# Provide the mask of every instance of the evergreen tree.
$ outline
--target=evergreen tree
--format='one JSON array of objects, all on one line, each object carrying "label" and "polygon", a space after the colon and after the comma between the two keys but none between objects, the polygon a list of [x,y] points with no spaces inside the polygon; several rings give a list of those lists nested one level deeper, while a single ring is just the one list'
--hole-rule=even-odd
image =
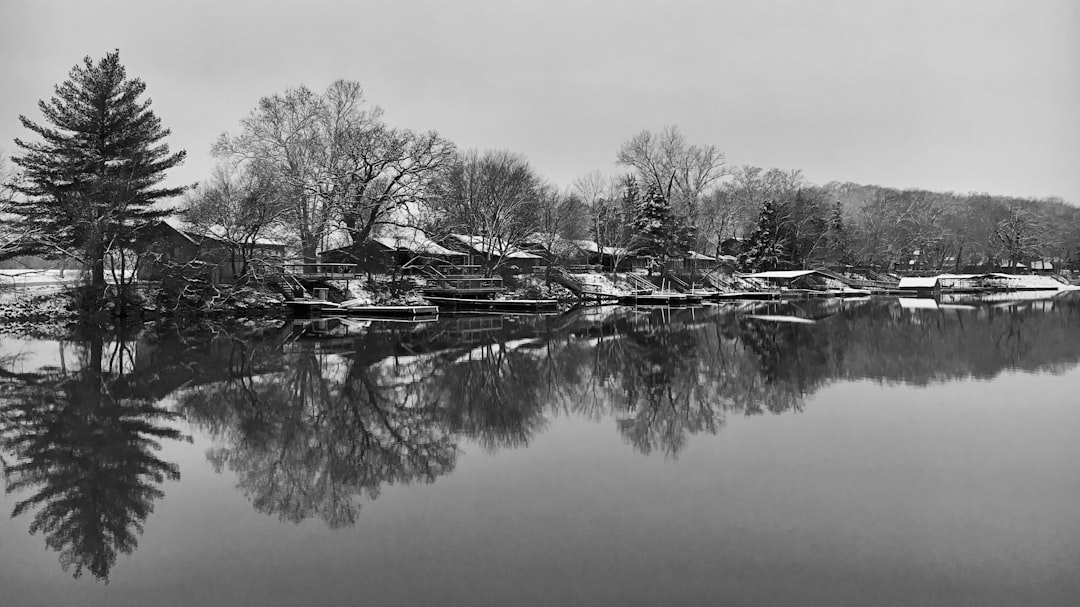
[{"label": "evergreen tree", "polygon": [[775,270],[784,263],[786,248],[776,205],[772,200],[766,200],[761,209],[758,220],[740,254],[738,260],[740,268],[745,271],[754,270]]},{"label": "evergreen tree", "polygon": [[851,265],[855,262],[843,216],[843,208],[841,200],[836,200],[830,214],[828,225],[828,232],[830,249],[830,258],[834,263],[845,266]]},{"label": "evergreen tree", "polygon": [[181,194],[186,188],[158,187],[167,170],[182,163],[186,152],[172,153],[162,141],[170,132],[150,109],[151,99],[139,100],[147,87],[139,78],[129,79],[116,51],[95,62],[89,57],[71,69],[68,80],[56,87],[52,100],[37,103],[47,124],[42,126],[20,115],[21,124],[41,137],[40,142],[14,141],[25,153],[12,159],[23,171],[15,189],[25,196],[11,207],[27,237],[22,240],[17,253],[73,258],[90,271],[92,296],[101,297],[105,288],[105,258],[128,247],[138,227],[166,216],[171,212],[152,208],[155,201]]},{"label": "evergreen tree", "polygon": [[686,225],[673,213],[669,201],[651,186],[639,202],[633,224],[636,243],[635,250],[640,254],[657,258],[680,256],[685,253],[693,239],[693,229]]}]

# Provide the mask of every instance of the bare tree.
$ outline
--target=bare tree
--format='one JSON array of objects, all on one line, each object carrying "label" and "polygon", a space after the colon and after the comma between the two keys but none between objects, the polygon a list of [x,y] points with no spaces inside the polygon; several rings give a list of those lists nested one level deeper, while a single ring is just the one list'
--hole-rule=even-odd
[{"label": "bare tree", "polygon": [[622,144],[617,156],[617,164],[634,168],[645,187],[652,187],[672,203],[676,211],[692,222],[696,222],[701,199],[728,171],[724,156],[715,145],[689,145],[676,126],[667,126],[659,134],[644,130]]},{"label": "bare tree", "polygon": [[525,157],[505,150],[479,152],[472,150],[460,154],[440,182],[437,193],[430,202],[429,209],[433,211],[438,230],[445,232],[462,232],[477,239],[475,246],[484,252],[485,264],[491,270],[505,263],[507,254],[517,249],[539,227],[538,200],[542,182]]},{"label": "bare tree", "polygon": [[1008,216],[998,221],[994,228],[992,235],[1002,258],[1008,261],[1010,266],[1014,267],[1023,262],[1042,256],[1045,244],[1044,239],[1047,232],[1039,212],[1027,205],[1019,204],[1008,204]]},{"label": "bare tree", "polygon": [[357,191],[346,167],[349,144],[363,134],[383,128],[381,107],[367,105],[360,84],[338,79],[321,96],[303,86],[261,99],[257,107],[241,121],[240,134],[222,134],[212,150],[216,156],[235,162],[253,164],[255,172],[270,175],[293,201],[292,220],[299,238],[301,253],[306,263],[315,261],[317,251],[331,232],[334,212]]},{"label": "bare tree", "polygon": [[570,241],[584,237],[588,221],[588,210],[579,196],[569,191],[561,192],[552,185],[544,185],[538,189],[537,195],[536,230],[530,239],[543,247],[543,255],[549,267],[548,279],[550,275],[550,267],[558,261],[573,255],[578,248]]},{"label": "bare tree", "polygon": [[[4,154],[0,151],[0,217],[7,218],[17,195],[14,184],[17,178],[17,173]],[[21,230],[13,228],[13,222],[5,221],[0,222],[0,259],[5,259],[18,253],[20,243],[26,235]]]},{"label": "bare tree", "polygon": [[260,241],[278,236],[286,223],[286,219],[292,209],[291,202],[267,175],[258,173],[252,165],[231,166],[219,164],[209,182],[188,195],[182,214],[184,219],[199,232],[213,237],[229,245],[230,254],[241,258],[231,260],[239,263],[241,276],[248,273],[256,248]]},{"label": "bare tree", "polygon": [[340,221],[353,242],[365,242],[380,223],[401,223],[402,211],[421,202],[427,198],[434,183],[454,160],[454,145],[434,132],[416,133],[408,130],[387,128],[383,126],[348,133],[337,178],[344,186],[343,196],[337,201]]}]

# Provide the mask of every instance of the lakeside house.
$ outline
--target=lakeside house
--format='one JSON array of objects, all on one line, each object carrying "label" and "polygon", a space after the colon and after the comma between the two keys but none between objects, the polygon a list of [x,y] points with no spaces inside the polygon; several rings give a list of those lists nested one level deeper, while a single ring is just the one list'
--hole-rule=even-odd
[{"label": "lakeside house", "polygon": [[245,264],[256,263],[280,266],[285,256],[286,246],[283,242],[262,238],[242,243],[229,242],[211,229],[202,233],[186,229],[167,220],[162,220],[142,228],[136,239],[135,247],[141,258],[137,273],[138,280],[158,280],[175,275],[179,271],[202,278],[214,283],[233,282],[245,272]]},{"label": "lakeside house", "polygon": [[354,264],[357,273],[365,272],[394,274],[401,271],[433,265],[461,265],[467,262],[468,255],[460,251],[453,250],[441,245],[418,228],[396,227],[382,231],[381,235],[373,237],[362,243],[354,243],[321,252],[318,257],[322,263],[333,264]]},{"label": "lakeside house", "polygon": [[466,265],[490,267],[500,265],[511,269],[516,266],[520,271],[530,271],[535,266],[544,263],[544,259],[540,256],[508,243],[496,237],[452,233],[439,243],[450,249],[466,255]]},{"label": "lakeside house", "polygon": [[603,246],[592,240],[576,240],[571,241],[588,255],[586,265],[600,266],[604,271],[612,271],[623,272],[630,271],[636,268],[645,268],[645,261],[632,254],[627,248],[608,246]]}]

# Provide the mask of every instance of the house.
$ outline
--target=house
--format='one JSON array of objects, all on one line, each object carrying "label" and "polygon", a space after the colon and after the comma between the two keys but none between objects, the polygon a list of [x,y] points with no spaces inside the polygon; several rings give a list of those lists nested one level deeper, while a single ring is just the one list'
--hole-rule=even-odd
[{"label": "house", "polygon": [[355,264],[357,272],[390,273],[430,265],[452,264],[457,265],[465,263],[468,254],[441,246],[420,229],[407,227],[397,227],[383,231],[381,235],[373,237],[362,243],[355,243],[322,252],[318,256],[322,263],[335,264]]},{"label": "house", "polygon": [[637,267],[644,267],[644,261],[638,258],[625,248],[610,246],[602,246],[591,240],[574,240],[576,245],[588,254],[587,261],[588,265],[601,266],[604,271],[629,271]]},{"label": "house", "polygon": [[188,230],[165,219],[141,228],[137,237],[135,247],[140,259],[137,275],[140,280],[157,280],[182,273],[188,276],[196,276],[215,283],[234,281],[245,272],[245,263],[259,262],[280,265],[285,255],[285,243],[259,237],[247,243],[238,244],[227,241],[212,228],[204,233]]},{"label": "house", "polygon": [[501,265],[505,267],[515,266],[520,269],[528,271],[533,267],[544,263],[543,257],[526,251],[519,247],[510,244],[496,237],[459,234],[450,234],[441,244],[449,248],[465,254],[469,265],[484,266],[490,267],[496,265]]},{"label": "house", "polygon": [[1032,273],[1041,274],[1053,274],[1055,270],[1053,262],[1043,259],[1031,261],[1029,266]]}]

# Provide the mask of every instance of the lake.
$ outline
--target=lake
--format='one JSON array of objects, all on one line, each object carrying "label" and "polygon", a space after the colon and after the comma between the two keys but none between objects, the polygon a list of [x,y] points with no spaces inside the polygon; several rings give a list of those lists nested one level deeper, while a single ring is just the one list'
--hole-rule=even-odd
[{"label": "lake", "polygon": [[1080,296],[1050,298],[940,304],[891,298],[731,304],[679,310],[602,307],[543,317],[464,316],[427,323],[372,322],[352,319],[207,328],[164,325],[61,342],[1,337],[0,455],[6,491],[0,503],[0,605],[661,605],[1076,605],[1080,586]]}]

